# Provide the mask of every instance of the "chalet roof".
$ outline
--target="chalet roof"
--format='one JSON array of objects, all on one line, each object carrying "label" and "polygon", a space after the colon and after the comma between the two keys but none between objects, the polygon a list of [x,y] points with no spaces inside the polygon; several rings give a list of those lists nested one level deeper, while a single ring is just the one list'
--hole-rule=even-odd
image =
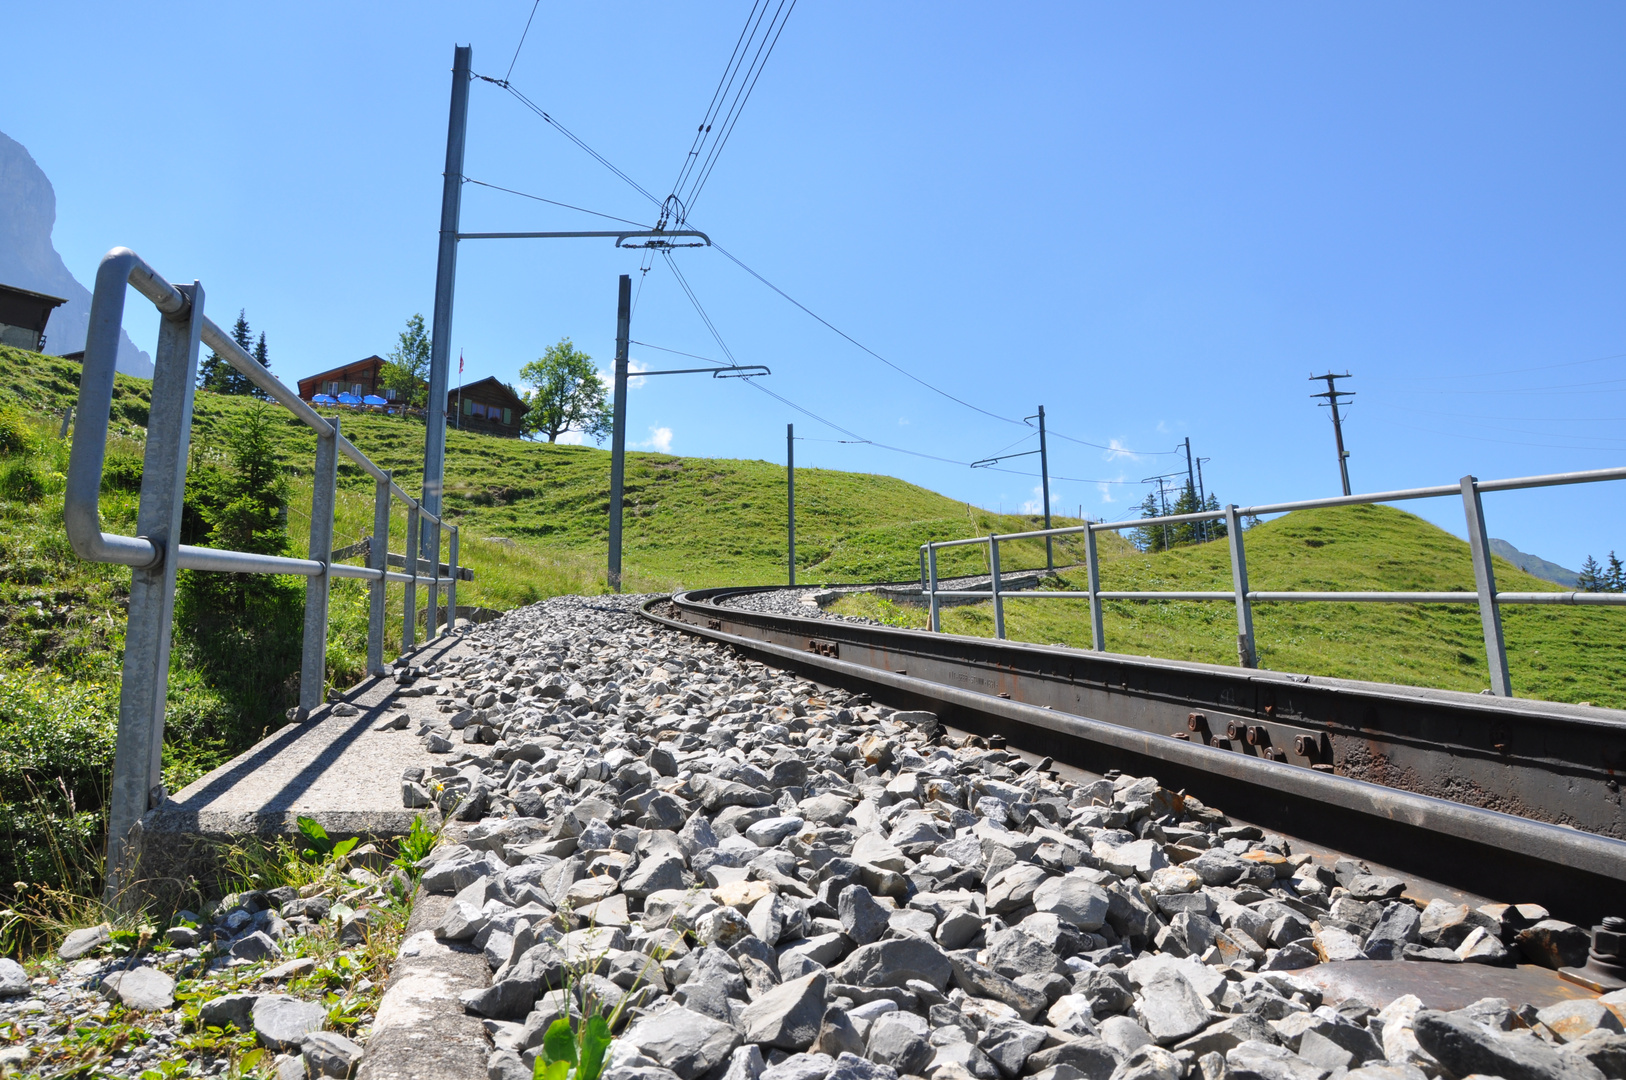
[{"label": "chalet roof", "polygon": [[[472,383],[463,384],[460,391],[465,395],[475,391],[486,393],[494,393],[509,402],[510,406],[518,412],[528,411],[529,404],[506,384],[494,377],[488,377]],[[459,388],[453,386],[448,393],[448,397],[455,397],[459,392]]]},{"label": "chalet roof", "polygon": [[372,355],[363,359],[355,361],[311,375],[299,378],[301,383],[326,379],[375,363],[382,364],[386,362],[383,358],[376,355]]}]

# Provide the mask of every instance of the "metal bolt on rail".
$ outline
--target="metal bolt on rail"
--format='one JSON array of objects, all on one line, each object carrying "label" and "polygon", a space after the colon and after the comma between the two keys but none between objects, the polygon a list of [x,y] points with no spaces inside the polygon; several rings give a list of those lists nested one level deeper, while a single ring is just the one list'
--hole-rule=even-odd
[{"label": "metal bolt on rail", "polygon": [[[177,570],[296,575],[307,579],[298,718],[320,705],[325,676],[328,601],[333,578],[359,578],[371,582],[367,667],[375,674],[383,672],[384,585],[417,582],[416,534],[420,517],[437,530],[443,525],[341,434],[339,421],[325,419],[249,355],[204,314],[205,291],[200,283],[172,286],[130,249],[115,248],[101,260],[93,293],[64,500],[64,523],[72,550],[84,560],[132,567],[114,768],[108,810],[106,898],[111,904],[127,897],[139,853],[127,842],[137,821],[166,797],[161,784],[161,762]],[[273,401],[290,411],[317,435],[309,557],[302,559],[179,544],[199,347],[205,343]],[[135,537],[103,532],[99,499],[127,286],[145,296],[161,314]],[[341,564],[332,549],[337,461],[341,453],[375,479],[375,520],[368,567]],[[389,571],[387,551],[390,496],[399,497],[409,510],[409,575]],[[449,525],[452,577],[457,576],[457,527]],[[409,597],[403,649],[413,642],[413,602]],[[440,582],[438,561],[428,579],[432,587]],[[447,599],[455,604],[455,586],[448,581]],[[442,625],[431,616],[431,634]]]},{"label": "metal bolt on rail", "polygon": [[[986,544],[994,577],[992,590],[997,638],[1004,638],[1003,591],[999,583],[998,545],[1015,540],[1081,535],[1085,542],[1086,589],[1076,592],[1036,590],[1021,592],[1023,600],[1088,600],[1093,651],[1104,652],[1103,600],[1230,602],[1236,606],[1238,665],[1249,669],[1259,666],[1252,605],[1263,602],[1335,602],[1475,605],[1479,610],[1493,696],[1513,696],[1500,610],[1503,604],[1626,605],[1626,593],[1562,592],[1501,592],[1496,587],[1481,493],[1626,480],[1625,467],[1487,481],[1465,476],[1456,484],[1242,507],[1233,504],[1209,511],[932,542],[921,545],[923,593],[929,601],[931,631],[941,632],[940,604],[943,599],[989,599],[988,593],[941,588],[935,569],[939,549]],[[1248,581],[1243,520],[1264,515],[1328,507],[1378,504],[1458,495],[1463,501],[1476,588],[1474,592],[1262,591],[1252,589]],[[1217,520],[1225,521],[1232,579],[1231,591],[1102,591],[1096,533]]]}]

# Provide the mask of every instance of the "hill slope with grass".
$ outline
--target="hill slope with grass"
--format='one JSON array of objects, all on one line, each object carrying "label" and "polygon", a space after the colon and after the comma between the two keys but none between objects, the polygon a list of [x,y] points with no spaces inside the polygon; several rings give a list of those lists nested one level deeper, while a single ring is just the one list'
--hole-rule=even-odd
[{"label": "hill slope with grass", "polygon": [[[1292,602],[1254,604],[1255,637],[1261,666],[1276,670],[1477,692],[1490,685],[1477,606]],[[1352,506],[1296,512],[1247,530],[1245,537],[1250,586],[1259,591],[1473,591],[1475,587],[1467,543],[1414,515],[1388,506]],[[1626,610],[1591,607],[1506,605],[1501,609],[1514,692],[1520,696],[1626,709]],[[1172,601],[1111,601],[1103,606],[1105,646],[1109,651],[1222,664],[1236,664],[1236,611],[1232,603]],[[1228,546],[1217,542],[1151,553],[1113,551],[1102,556],[1101,588],[1110,591],[1230,591]],[[1007,636],[1014,640],[1092,648],[1087,602],[1012,600],[1006,603]],[[836,605],[840,612],[881,618],[896,625],[926,626],[925,612],[855,596]],[[992,604],[945,610],[942,626],[946,632],[993,636]],[[1492,560],[1499,591],[1561,591],[1498,557]],[[1061,589],[1086,588],[1082,573],[1066,573]]]},{"label": "hill slope with grass", "polygon": [[[0,347],[0,836],[0,902],[14,902],[2,883],[22,881],[95,895],[102,802],[111,765],[130,571],[84,562],[71,551],[63,527],[63,489],[71,440],[60,437],[62,415],[77,401],[79,366],[60,358]],[[605,592],[609,453],[598,449],[522,442],[454,431],[448,433],[446,517],[461,528],[460,556],[476,579],[459,587],[459,602],[504,610],[558,594]],[[682,585],[784,581],[784,468],[768,462],[687,459],[665,454],[628,454],[624,570],[628,589],[663,590]],[[288,619],[287,597],[272,595],[266,620],[190,606],[200,625],[177,625],[166,726],[164,782],[175,791],[281,724],[298,691],[298,618]],[[894,478],[806,468],[798,471],[798,579],[810,583],[913,577],[920,542],[1033,527],[1033,518],[993,515]],[[231,444],[257,414],[286,486],[287,553],[306,555],[315,436],[282,408],[201,391],[196,397],[183,542],[207,544],[208,495],[233,468]],[[117,376],[100,508],[105,530],[134,533],[152,384],[144,380]],[[343,414],[344,434],[411,491],[420,488],[424,424],[408,418]],[[368,593],[361,582],[342,580],[333,585],[327,670],[330,685],[349,685],[364,673]],[[373,529],[373,479],[348,463],[341,465],[334,545],[352,544]],[[389,588],[386,653],[400,647],[403,589]],[[968,548],[942,560],[944,573],[980,571],[983,556]],[[1008,565],[1040,565],[1043,548],[1029,543],[1008,556]],[[404,549],[405,515],[397,505],[391,523],[389,550]],[[1072,559],[1070,545],[1059,545],[1058,558]]]}]

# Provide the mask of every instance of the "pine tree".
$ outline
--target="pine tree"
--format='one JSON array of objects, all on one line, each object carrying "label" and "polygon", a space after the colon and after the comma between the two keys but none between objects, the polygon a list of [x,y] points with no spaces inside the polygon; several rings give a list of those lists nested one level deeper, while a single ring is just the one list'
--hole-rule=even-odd
[{"label": "pine tree", "polygon": [[1626,591],[1626,568],[1612,549],[1607,560],[1606,591],[1615,592],[1621,592]]},{"label": "pine tree", "polygon": [[[254,385],[223,358],[212,350],[200,367],[198,388],[228,395],[248,395],[255,391]],[[247,353],[251,353],[253,345],[249,325],[246,320],[246,310],[241,309],[231,334],[233,341]]]},{"label": "pine tree", "polygon": [[1590,592],[1597,592],[1604,591],[1605,584],[1604,573],[1597,562],[1592,556],[1588,555],[1585,560],[1579,573],[1576,587],[1579,591]]},{"label": "pine tree", "polygon": [[[252,354],[254,359],[264,368],[269,369],[270,365],[265,334],[261,331]],[[252,391],[256,397],[264,399],[269,397],[256,386]]]},{"label": "pine tree", "polygon": [[[1152,552],[1165,550],[1168,545],[1170,530],[1162,526],[1144,526],[1134,530],[1133,540],[1142,551]],[[1139,507],[1142,518],[1148,518],[1162,516],[1162,511],[1156,493],[1149,492]]]},{"label": "pine tree", "polygon": [[[1210,540],[1223,538],[1227,536],[1228,530],[1225,518],[1216,518],[1207,522],[1207,532]],[[1205,498],[1203,508],[1209,511],[1217,511],[1222,509],[1216,495],[1212,493],[1208,493]]]}]

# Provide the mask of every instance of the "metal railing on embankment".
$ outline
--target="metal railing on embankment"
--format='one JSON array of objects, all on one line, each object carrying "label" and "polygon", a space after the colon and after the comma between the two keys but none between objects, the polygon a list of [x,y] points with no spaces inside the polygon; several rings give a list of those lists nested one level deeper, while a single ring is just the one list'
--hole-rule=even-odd
[{"label": "metal railing on embankment", "polygon": [[[940,600],[947,598],[993,600],[996,638],[1005,638],[1004,597],[1000,584],[999,544],[1008,541],[1079,534],[1085,537],[1087,588],[1081,591],[1021,591],[1021,599],[1088,600],[1094,651],[1105,651],[1102,602],[1170,600],[1233,602],[1236,608],[1238,657],[1242,667],[1257,667],[1252,604],[1264,602],[1365,602],[1421,604],[1473,604],[1479,608],[1493,694],[1511,698],[1511,685],[1500,608],[1504,604],[1626,605],[1626,593],[1565,592],[1500,592],[1496,589],[1481,493],[1626,479],[1626,467],[1615,468],[1488,481],[1466,476],[1457,484],[1244,507],[1232,504],[1217,510],[936,542],[921,545],[922,593],[928,598],[931,630],[941,632]],[[1242,519],[1306,509],[1385,503],[1457,495],[1463,499],[1476,592],[1290,591],[1255,591],[1249,587]],[[1099,532],[1209,521],[1225,521],[1233,588],[1229,591],[1109,591],[1100,589],[1100,564],[1095,537]],[[944,590],[938,587],[937,552],[943,548],[986,544],[992,577],[992,592]]]},{"label": "metal railing on embankment", "polygon": [[[107,895],[116,898],[124,886],[129,831],[162,797],[161,758],[177,570],[296,575],[307,578],[298,715],[302,719],[321,704],[325,681],[329,596],[333,578],[356,578],[371,582],[367,659],[370,673],[382,675],[387,583],[401,583],[406,589],[401,648],[411,649],[416,638],[417,586],[427,585],[427,638],[448,631],[456,615],[456,580],[472,578],[458,567],[458,528],[447,524],[449,564],[439,563],[441,522],[340,433],[339,419],[322,417],[205,316],[202,285],[171,285],[129,249],[115,248],[101,260],[93,295],[65,496],[65,525],[72,548],[83,559],[132,567],[113,782],[109,800]],[[206,344],[273,401],[288,409],[317,435],[308,558],[302,559],[179,544],[200,342]],[[161,314],[135,537],[103,532],[98,505],[127,284],[151,301]],[[347,551],[332,551],[338,459],[341,454],[375,479],[374,542],[367,547],[367,566],[341,565]],[[405,573],[391,571],[387,548],[392,496],[406,507]],[[444,582],[448,619],[440,619],[439,590]]]}]

